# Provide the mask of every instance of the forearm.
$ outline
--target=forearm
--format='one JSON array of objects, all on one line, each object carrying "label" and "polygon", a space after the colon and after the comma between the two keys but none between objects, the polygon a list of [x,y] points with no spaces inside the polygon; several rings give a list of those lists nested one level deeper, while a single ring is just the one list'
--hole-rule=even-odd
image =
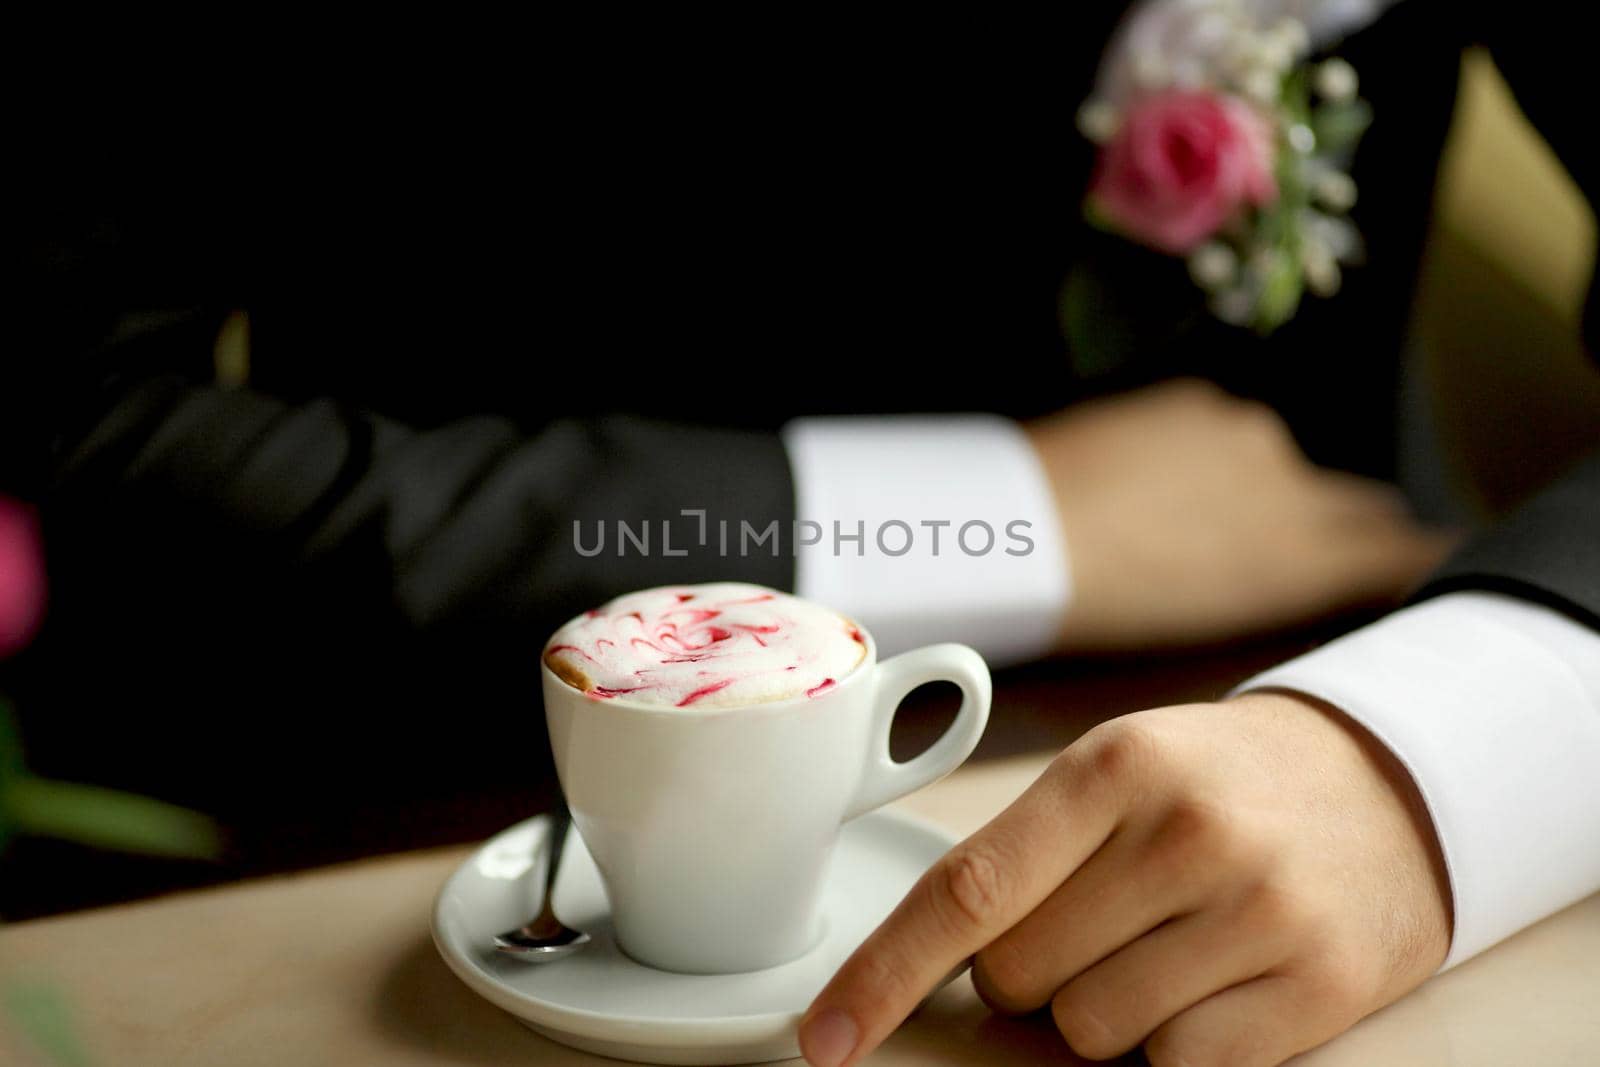
[{"label": "forearm", "polygon": [[1424,602],[1251,680],[1243,689],[1275,687],[1309,694],[1337,707],[1369,731],[1403,763],[1428,807],[1450,874],[1456,930],[1447,965],[1457,964],[1520,928],[1600,888],[1600,746],[1600,635],[1547,608],[1489,592],[1462,592]]},{"label": "forearm", "polygon": [[[172,374],[121,384],[97,419],[61,444],[41,503],[56,557],[103,563],[109,553],[128,565],[218,576],[254,571],[296,580],[316,573],[320,594],[367,597],[411,628],[508,623],[535,633],[615,593],[653,584],[737,576],[787,588],[793,577],[786,541],[747,555],[721,553],[716,537],[699,539],[700,523],[684,509],[707,509],[714,531],[718,515],[760,528],[792,519],[792,492],[782,447],[773,435],[684,427],[635,419],[555,420],[528,434],[506,419],[479,415],[422,432],[326,398],[298,406],[254,392],[193,385]],[[619,541],[618,522],[648,539],[645,546]]]}]

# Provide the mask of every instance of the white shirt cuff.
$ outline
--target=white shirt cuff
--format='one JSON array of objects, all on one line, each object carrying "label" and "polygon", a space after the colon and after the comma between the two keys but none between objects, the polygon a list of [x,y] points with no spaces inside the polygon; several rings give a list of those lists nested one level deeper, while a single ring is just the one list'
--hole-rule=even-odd
[{"label": "white shirt cuff", "polygon": [[1465,591],[1420,603],[1254,678],[1235,691],[1271,687],[1298,691],[1335,705],[1384,743],[1409,770],[1428,808],[1444,855],[1454,897],[1454,937],[1444,968],[1452,967],[1522,928],[1600,889],[1600,635],[1548,608],[1497,594]]},{"label": "white shirt cuff", "polygon": [[788,424],[781,433],[791,462],[797,497],[796,584],[797,594],[844,611],[867,626],[886,655],[930,642],[956,640],[973,646],[996,666],[1036,658],[1052,649],[1069,597],[1068,567],[1052,492],[1029,441],[1016,423],[994,415],[801,418]]}]

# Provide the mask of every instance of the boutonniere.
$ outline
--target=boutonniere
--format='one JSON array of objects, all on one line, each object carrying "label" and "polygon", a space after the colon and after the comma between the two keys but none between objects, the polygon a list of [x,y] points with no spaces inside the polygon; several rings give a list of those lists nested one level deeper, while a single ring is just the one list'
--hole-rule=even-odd
[{"label": "boutonniere", "polygon": [[1343,268],[1358,263],[1363,253],[1360,234],[1345,216],[1357,195],[1347,168],[1371,111],[1359,97],[1356,71],[1342,58],[1308,62],[1311,42],[1305,23],[1287,15],[1263,25],[1261,7],[1234,0],[1156,0],[1139,9],[1109,50],[1095,93],[1078,111],[1078,129],[1100,147],[1084,210],[1092,223],[1162,253],[1183,258],[1213,313],[1226,322],[1268,333],[1293,317],[1305,292],[1328,297],[1340,288]]}]

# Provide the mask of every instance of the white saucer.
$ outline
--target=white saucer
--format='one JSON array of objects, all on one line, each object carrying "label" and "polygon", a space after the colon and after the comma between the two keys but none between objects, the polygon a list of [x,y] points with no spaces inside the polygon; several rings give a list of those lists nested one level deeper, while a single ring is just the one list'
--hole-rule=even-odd
[{"label": "white saucer", "polygon": [[576,832],[572,835],[554,896],[562,920],[591,934],[592,944],[556,963],[528,965],[494,951],[491,936],[526,921],[536,890],[530,883],[535,846],[549,825],[542,816],[515,825],[486,842],[446,881],[435,903],[432,936],[447,965],[473,990],[549,1038],[592,1053],[649,1063],[710,1065],[760,1062],[797,1056],[796,1024],[810,1001],[852,951],[955,840],[942,830],[892,812],[873,812],[844,827],[823,894],[825,931],[822,942],[804,957],[771,970],[724,976],[683,975],[651,969],[625,956],[614,941],[605,894],[592,860]]}]

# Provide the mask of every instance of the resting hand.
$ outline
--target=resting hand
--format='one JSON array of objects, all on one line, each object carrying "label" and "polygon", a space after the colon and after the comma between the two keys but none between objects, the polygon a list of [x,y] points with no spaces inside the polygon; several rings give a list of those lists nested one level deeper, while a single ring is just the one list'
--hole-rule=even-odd
[{"label": "resting hand", "polygon": [[1326,1040],[1420,984],[1442,964],[1450,939],[1448,886],[1436,840],[1410,779],[1393,757],[1336,711],[1297,696],[1256,692],[1223,703],[1157,709],[1110,721],[1066,749],[1020,799],[933,867],[820,994],[801,1025],[801,1049],[817,1067],[855,1063],[877,1046],[952,968],[975,954],[974,983],[991,1007],[1010,1014],[1049,1008],[1067,1043],[1081,1056],[1104,1059],[1143,1045],[1154,1067],[1267,1067]]},{"label": "resting hand", "polygon": [[1417,525],[1394,487],[1310,464],[1277,414],[1265,406],[1237,399],[1204,382],[1179,381],[1080,406],[1028,425],[1027,431],[1056,496],[1075,588],[1059,644],[1063,650],[1099,650],[1201,644],[1308,621],[1353,607],[1398,601],[1440,563],[1454,539]]}]

